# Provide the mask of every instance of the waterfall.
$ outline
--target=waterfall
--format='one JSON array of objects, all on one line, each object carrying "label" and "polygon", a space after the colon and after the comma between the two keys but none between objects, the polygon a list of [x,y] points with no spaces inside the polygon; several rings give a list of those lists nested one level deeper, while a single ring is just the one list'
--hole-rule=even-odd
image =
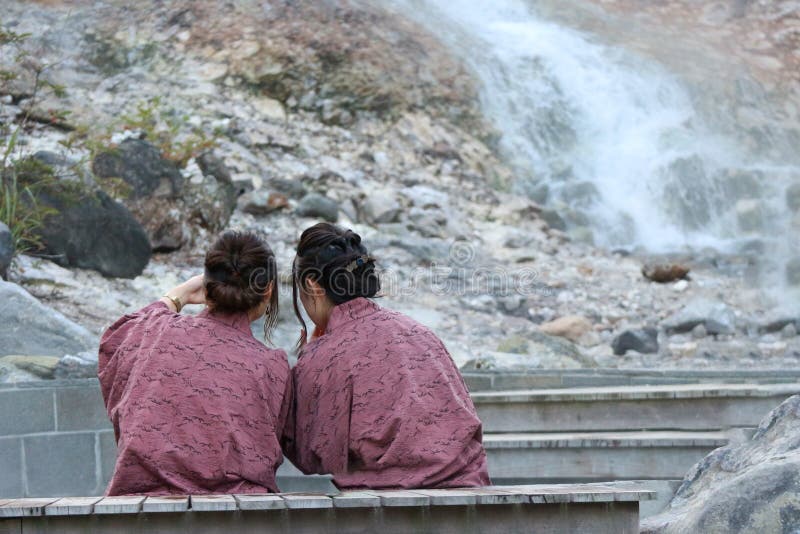
[{"label": "waterfall", "polygon": [[753,157],[732,136],[710,129],[695,108],[685,83],[656,62],[620,47],[604,44],[591,36],[540,17],[532,6],[520,0],[475,1],[471,0],[385,0],[389,6],[428,28],[456,52],[480,80],[483,111],[501,133],[500,150],[517,174],[515,189],[558,211],[571,230],[589,230],[596,244],[608,247],[640,248],[653,252],[670,252],[709,247],[727,251],[756,239],[770,239],[764,228],[778,220],[786,207],[772,203],[771,197],[782,202],[782,182],[773,178],[786,170]]},{"label": "waterfall", "polygon": [[541,18],[529,5],[519,0],[477,2],[470,0],[386,0],[390,6],[427,27],[462,57],[482,82],[482,107],[502,135],[499,147],[518,175],[515,189],[557,209],[571,227],[590,227],[597,245],[612,247],[641,247],[652,252],[667,252],[709,246],[724,250],[751,237],[752,231],[762,226],[770,213],[758,206],[743,223],[736,219],[736,202],[765,196],[764,174],[774,169],[745,155],[746,151],[733,140],[707,127],[693,106],[691,97],[681,81],[655,62],[618,47],[601,44],[588,35]]}]

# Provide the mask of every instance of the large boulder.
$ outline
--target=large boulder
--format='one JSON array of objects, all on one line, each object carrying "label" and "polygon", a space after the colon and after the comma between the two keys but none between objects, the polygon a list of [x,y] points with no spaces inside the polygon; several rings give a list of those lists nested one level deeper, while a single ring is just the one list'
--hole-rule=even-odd
[{"label": "large boulder", "polygon": [[14,243],[12,233],[6,224],[0,221],[0,278],[5,279],[7,276],[7,272],[13,258],[14,252]]},{"label": "large boulder", "polygon": [[[97,188],[83,174],[79,164],[51,152],[40,152],[18,164],[18,180],[35,191],[37,210],[46,210],[40,227],[35,230],[43,248],[40,252],[62,266],[86,268],[96,270],[106,276],[132,278],[140,274],[149,261],[151,255],[148,239],[142,227],[125,207]],[[26,204],[28,209],[34,209],[31,204]]]},{"label": "large boulder", "polygon": [[788,399],[767,415],[749,441],[720,448],[712,452],[689,471],[668,507],[663,513],[645,520],[642,525],[642,533],[665,534],[680,533],[729,534],[757,532],[765,533],[800,532],[800,395]]},{"label": "large boulder", "polygon": [[100,190],[78,199],[65,199],[55,195],[43,193],[38,197],[41,203],[54,209],[54,213],[46,218],[45,223],[38,231],[44,245],[44,253],[61,266],[92,269],[110,277],[133,278],[141,274],[151,256],[150,242],[142,227],[126,208]]},{"label": "large boulder", "polygon": [[95,175],[101,178],[117,178],[123,180],[130,188],[128,196],[133,199],[138,199],[154,197],[164,197],[175,198],[181,193],[184,183],[184,179],[177,164],[162,157],[160,150],[148,141],[142,139],[128,138],[121,142],[117,148],[103,151],[96,156],[92,163],[92,169]]},{"label": "large boulder", "polygon": [[191,240],[200,228],[216,233],[226,226],[236,205],[236,188],[231,179],[230,172],[221,160],[207,152],[194,159],[196,175],[187,181],[176,163],[164,157],[157,147],[143,139],[127,138],[118,147],[100,152],[92,161],[92,170],[97,177],[103,179],[121,179],[128,187],[127,193],[122,200],[146,230],[152,249],[156,251],[172,251],[178,249]]},{"label": "large boulder", "polygon": [[67,353],[77,353],[96,350],[97,339],[89,331],[66,318],[60,313],[45,306],[21,287],[12,283],[0,281],[0,348],[0,356],[12,355],[19,356],[61,356]]}]

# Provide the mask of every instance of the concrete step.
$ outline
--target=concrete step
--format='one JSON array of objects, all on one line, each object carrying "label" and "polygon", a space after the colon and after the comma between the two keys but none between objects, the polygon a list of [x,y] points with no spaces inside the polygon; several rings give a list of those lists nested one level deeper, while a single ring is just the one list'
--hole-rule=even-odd
[{"label": "concrete step", "polygon": [[714,449],[745,438],[748,431],[667,431],[531,433],[488,434],[484,436],[490,475],[494,483],[543,483],[547,482],[669,479],[681,479],[694,464]]},{"label": "concrete step", "polygon": [[637,368],[593,368],[589,369],[538,369],[529,372],[521,371],[463,370],[462,374],[471,391],[526,389],[574,387],[590,387],[636,385],[661,385],[703,383],[747,383],[751,384],[794,383],[800,382],[800,369],[795,368],[777,369],[659,369]]},{"label": "concrete step", "polygon": [[659,430],[710,430],[756,426],[767,413],[791,395],[800,393],[800,384],[690,384],[686,385],[633,386],[474,392],[472,397],[484,425],[484,432],[557,432]]}]

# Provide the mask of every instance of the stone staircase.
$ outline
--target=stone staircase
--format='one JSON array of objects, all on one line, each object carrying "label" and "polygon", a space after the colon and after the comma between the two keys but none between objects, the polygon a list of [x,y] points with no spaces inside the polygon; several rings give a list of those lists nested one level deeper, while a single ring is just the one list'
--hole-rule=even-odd
[{"label": "stone staircase", "polygon": [[[495,484],[528,484],[620,481],[640,481],[659,494],[655,502],[643,504],[642,517],[657,512],[671,497],[679,481],[692,466],[715,448],[746,439],[764,416],[789,396],[800,393],[800,383],[733,384],[729,383],[697,383],[697,384],[614,386],[496,391],[473,391],[472,398],[484,424],[484,442],[487,452],[490,474]],[[304,477],[288,463],[279,470],[279,484],[293,491],[319,491],[332,488],[327,477]]]},{"label": "stone staircase", "polygon": [[[495,484],[541,484],[603,482],[620,480],[645,481],[645,487],[657,491],[658,499],[642,505],[643,517],[657,511],[671,496],[677,483],[693,464],[715,448],[746,437],[765,415],[789,396],[800,393],[797,370],[722,372],[694,372],[593,370],[544,371],[540,374],[490,373],[466,375],[476,407],[483,420],[490,473]],[[0,403],[7,409],[0,412],[0,498],[101,494],[114,466],[114,438],[104,410],[96,380],[37,382],[0,388]],[[329,476],[304,476],[287,462],[278,472],[278,483],[283,491],[332,491]]]}]

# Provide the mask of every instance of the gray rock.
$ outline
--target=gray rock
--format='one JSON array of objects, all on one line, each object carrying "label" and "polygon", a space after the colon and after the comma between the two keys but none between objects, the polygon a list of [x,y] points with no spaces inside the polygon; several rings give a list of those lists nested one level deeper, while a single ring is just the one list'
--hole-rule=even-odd
[{"label": "gray rock", "polygon": [[371,224],[385,224],[398,222],[402,208],[396,196],[392,191],[384,190],[373,191],[368,193],[361,206],[360,213],[364,221]]},{"label": "gray rock", "polygon": [[54,370],[54,378],[59,379],[91,378],[97,376],[97,368],[98,364],[97,353],[87,352],[84,352],[73,355],[68,354],[60,358]]},{"label": "gray rock", "polygon": [[789,325],[793,325],[795,329],[800,330],[800,318],[792,316],[774,316],[766,320],[758,329],[758,333],[763,334],[776,333],[780,332]]},{"label": "gray rock", "polygon": [[13,258],[15,249],[12,234],[7,225],[0,221],[0,277],[4,279],[7,277],[7,272]]},{"label": "gray rock", "polygon": [[611,345],[615,355],[623,355],[629,350],[635,351],[644,354],[649,354],[658,353],[659,347],[657,338],[659,334],[655,328],[648,327],[646,328],[625,330],[614,338]]},{"label": "gray rock", "polygon": [[98,340],[89,331],[66,318],[60,313],[45,306],[21,287],[15,284],[0,281],[0,322],[3,326],[0,330],[0,355],[61,356],[65,354],[93,350]]},{"label": "gray rock", "polygon": [[767,415],[749,441],[729,445],[715,450],[698,463],[688,472],[670,504],[663,513],[642,521],[641,532],[650,534],[705,533],[787,533],[800,531],[800,395],[788,399]]},{"label": "gray rock", "polygon": [[128,138],[121,142],[118,148],[101,152],[95,157],[92,163],[92,169],[95,175],[101,178],[119,178],[123,180],[131,187],[131,198],[142,198],[156,196],[175,198],[179,196],[183,188],[184,180],[177,164],[163,158],[159,149],[147,141],[140,139]]},{"label": "gray rock", "polygon": [[489,352],[468,360],[460,369],[465,370],[486,369],[507,370],[522,370],[544,368],[574,368],[597,367],[595,360],[582,352],[576,345],[565,339],[548,335],[535,330],[524,335],[514,335],[500,341],[495,352]]},{"label": "gray rock", "polygon": [[198,156],[195,160],[203,175],[203,180],[196,184],[194,180],[187,183],[180,200],[184,207],[181,211],[187,215],[193,226],[206,229],[214,233],[219,232],[226,228],[237,203],[237,189],[231,179],[230,172],[221,159],[207,152]]},{"label": "gray rock", "polygon": [[266,185],[271,189],[281,193],[292,199],[299,199],[306,195],[307,191],[305,187],[301,181],[296,179],[294,180],[279,178],[270,178]]},{"label": "gray rock", "polygon": [[301,216],[307,217],[320,218],[329,222],[336,222],[338,219],[339,206],[335,201],[325,196],[315,193],[310,193],[301,199],[296,209],[296,213]]},{"label": "gray rock", "polygon": [[13,368],[30,374],[39,379],[50,379],[54,378],[54,370],[60,358],[53,356],[7,355],[0,358],[0,365],[6,369]]},{"label": "gray rock", "polygon": [[449,199],[447,194],[431,187],[423,185],[416,185],[404,188],[400,191],[410,201],[412,205],[421,208],[439,208],[446,209],[449,205]]},{"label": "gray rock", "polygon": [[247,213],[260,216],[269,214],[275,211],[288,207],[288,199],[282,194],[269,191],[259,190],[246,193],[239,197],[238,204],[241,210]]},{"label": "gray rock", "polygon": [[92,269],[110,277],[133,278],[142,273],[151,256],[150,243],[144,229],[126,208],[101,191],[97,191],[78,200],[63,199],[43,193],[39,195],[40,202],[55,209],[56,213],[47,218],[43,227],[38,230],[45,247],[44,253],[61,266]]},{"label": "gray rock", "polygon": [[147,141],[139,139],[125,139],[118,148],[102,152],[95,156],[92,166],[94,173],[100,178],[120,178],[131,188],[131,192],[122,200],[145,229],[153,251],[167,252],[179,249],[195,235],[198,227],[215,233],[226,228],[236,204],[238,189],[233,182],[229,171],[221,160],[209,152],[199,155],[195,160],[202,174],[187,181],[176,163],[163,157],[159,149]]},{"label": "gray rock", "polygon": [[407,234],[400,238],[390,238],[387,244],[391,246],[405,250],[416,258],[420,263],[427,264],[431,264],[445,259],[449,256],[450,247],[444,240],[433,238],[421,238],[411,234]]},{"label": "gray rock", "polygon": [[81,180],[74,180],[66,187],[61,178],[75,172],[75,164],[61,158],[47,156],[46,161],[60,163],[64,166],[52,167],[33,157],[37,164],[25,166],[24,180],[38,180],[46,185],[38,190],[36,197],[38,205],[52,210],[36,231],[43,246],[43,254],[62,266],[93,269],[107,276],[132,278],[140,274],[150,259],[150,244],[142,226],[127,209],[104,192]]},{"label": "gray rock", "polygon": [[668,334],[683,333],[691,332],[697,326],[702,324],[709,335],[730,334],[735,331],[735,313],[723,302],[702,298],[698,298],[691,301],[680,310],[666,319],[662,324]]},{"label": "gray rock", "polygon": [[697,339],[701,339],[707,337],[708,333],[704,324],[700,323],[693,328],[691,332],[693,338]]}]

